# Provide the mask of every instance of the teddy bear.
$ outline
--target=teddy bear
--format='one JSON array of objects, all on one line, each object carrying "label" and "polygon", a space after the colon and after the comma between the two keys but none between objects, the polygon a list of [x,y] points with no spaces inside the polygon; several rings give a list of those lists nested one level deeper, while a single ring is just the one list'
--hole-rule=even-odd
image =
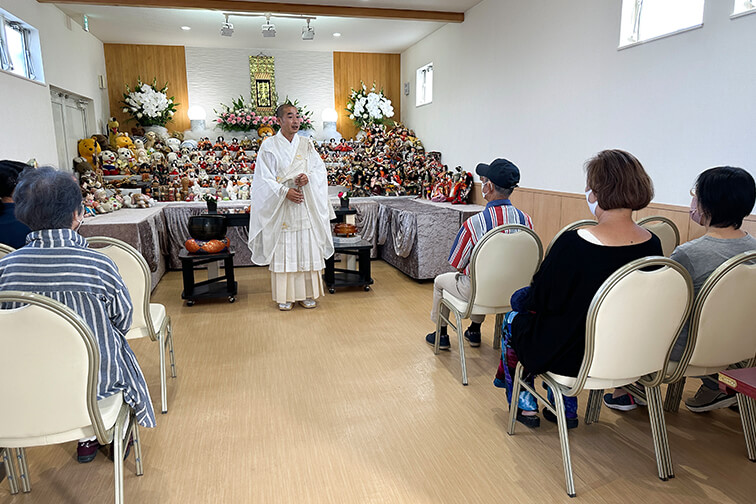
[{"label": "teddy bear", "polygon": [[181,140],[177,138],[173,137],[169,138],[165,141],[166,146],[173,152],[179,152],[181,144]]},{"label": "teddy bear", "polygon": [[146,139],[144,146],[145,149],[149,151],[149,150],[153,148],[155,144],[158,139],[156,134],[152,131],[149,131],[144,135]]},{"label": "teddy bear", "polygon": [[119,170],[121,174],[125,174],[124,168],[127,168],[129,172],[130,170],[136,163],[136,159],[130,149],[125,147],[122,147],[117,150],[119,165]]},{"label": "teddy bear", "polygon": [[131,150],[135,150],[135,146],[132,140],[127,133],[123,132],[117,133],[116,141],[116,145],[118,149],[123,148],[127,148]]},{"label": "teddy bear", "polygon": [[116,162],[118,158],[116,154],[110,150],[105,150],[101,152],[100,157],[102,164],[103,175],[118,175],[118,170],[116,167]]},{"label": "teddy bear", "polygon": [[78,145],[78,149],[79,155],[89,162],[93,167],[97,165],[96,160],[101,152],[100,146],[99,146],[94,138],[88,138],[79,140]]}]

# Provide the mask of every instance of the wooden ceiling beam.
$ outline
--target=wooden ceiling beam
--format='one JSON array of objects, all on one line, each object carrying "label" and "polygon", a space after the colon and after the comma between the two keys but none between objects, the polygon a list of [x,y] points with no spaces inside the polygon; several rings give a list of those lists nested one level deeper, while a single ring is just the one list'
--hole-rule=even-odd
[{"label": "wooden ceiling beam", "polygon": [[231,12],[268,12],[282,14],[320,15],[324,16],[425,21],[459,23],[464,22],[464,13],[421,10],[358,7],[344,6],[300,4],[280,2],[269,2],[234,0],[36,0],[40,3],[71,4],[83,4],[103,6],[166,8],[198,9]]}]

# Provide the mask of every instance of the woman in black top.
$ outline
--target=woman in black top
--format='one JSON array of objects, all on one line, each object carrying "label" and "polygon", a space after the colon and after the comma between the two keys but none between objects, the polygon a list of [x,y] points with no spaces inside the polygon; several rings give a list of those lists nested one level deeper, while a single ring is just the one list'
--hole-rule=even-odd
[{"label": "woman in black top", "polygon": [[[631,212],[645,208],[653,197],[653,182],[634,155],[620,150],[605,150],[586,162],[586,196],[589,207],[598,221],[598,226],[565,233],[558,239],[534,276],[531,286],[513,296],[512,306],[519,313],[508,315],[503,351],[508,395],[511,396],[511,377],[518,360],[522,362],[526,375],[534,375],[548,371],[567,376],[577,376],[584,355],[585,323],[591,300],[603,282],[615,271],[633,260],[647,256],[663,255],[659,238],[634,223]],[[537,405],[530,393],[520,397],[517,419],[531,427],[538,426]],[[570,428],[577,425],[576,398],[565,398]],[[544,408],[544,418],[555,421],[550,412]]]}]

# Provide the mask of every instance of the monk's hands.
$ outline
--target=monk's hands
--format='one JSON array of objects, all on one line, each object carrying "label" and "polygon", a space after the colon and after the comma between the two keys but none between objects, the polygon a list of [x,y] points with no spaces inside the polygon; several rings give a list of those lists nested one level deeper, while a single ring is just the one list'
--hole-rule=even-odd
[{"label": "monk's hands", "polygon": [[294,180],[295,184],[300,187],[304,186],[308,184],[309,180],[306,174],[302,173],[301,172]]},{"label": "monk's hands", "polygon": [[290,188],[286,194],[286,198],[290,201],[297,204],[301,204],[304,200],[304,196],[301,190],[293,188]]}]

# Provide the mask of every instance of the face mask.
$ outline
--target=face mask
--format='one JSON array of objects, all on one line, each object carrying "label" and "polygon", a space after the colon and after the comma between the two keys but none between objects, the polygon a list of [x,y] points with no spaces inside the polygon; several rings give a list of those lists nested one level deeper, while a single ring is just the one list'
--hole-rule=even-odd
[{"label": "face mask", "polygon": [[690,217],[692,221],[699,225],[702,225],[702,217],[699,211],[697,203],[697,197],[694,196],[691,201],[689,213],[690,213]]},{"label": "face mask", "polygon": [[598,201],[592,202],[590,201],[589,197],[593,190],[589,190],[585,192],[585,194],[586,198],[589,209],[594,216],[596,216],[596,210],[598,206]]},{"label": "face mask", "polygon": [[486,185],[489,182],[486,182],[481,185],[481,192],[484,199],[485,199],[488,193],[485,189]]}]

